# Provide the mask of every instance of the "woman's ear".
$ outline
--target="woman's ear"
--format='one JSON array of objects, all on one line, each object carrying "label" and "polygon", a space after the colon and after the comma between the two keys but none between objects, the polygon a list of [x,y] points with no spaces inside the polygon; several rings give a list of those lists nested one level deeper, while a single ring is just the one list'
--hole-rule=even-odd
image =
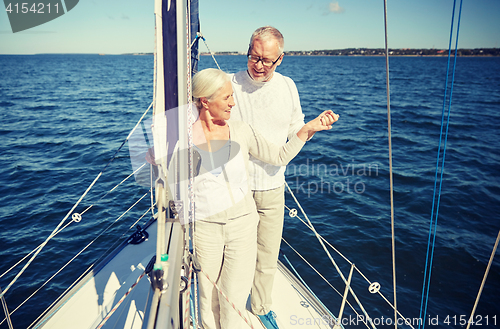
[{"label": "woman's ear", "polygon": [[201,97],[200,100],[201,103],[204,108],[208,108],[208,102],[209,102],[207,98],[205,97]]}]

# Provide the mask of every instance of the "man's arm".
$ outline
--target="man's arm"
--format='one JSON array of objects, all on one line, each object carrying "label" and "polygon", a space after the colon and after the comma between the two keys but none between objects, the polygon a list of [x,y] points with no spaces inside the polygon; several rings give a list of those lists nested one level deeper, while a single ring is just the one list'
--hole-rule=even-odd
[{"label": "man's arm", "polygon": [[293,108],[292,111],[292,115],[288,132],[288,137],[289,141],[305,124],[304,118],[305,120],[305,115],[303,114],[302,109],[300,104],[300,100],[297,88],[294,82],[289,78],[284,78],[288,86],[292,100],[292,104]]}]

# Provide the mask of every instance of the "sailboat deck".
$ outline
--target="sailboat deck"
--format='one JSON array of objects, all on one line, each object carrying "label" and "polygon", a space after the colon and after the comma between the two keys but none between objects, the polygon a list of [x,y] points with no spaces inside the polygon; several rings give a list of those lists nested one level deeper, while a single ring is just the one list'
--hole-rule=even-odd
[{"label": "sailboat deck", "polygon": [[[65,295],[45,316],[34,328],[108,328],[142,328],[149,312],[144,311],[151,302],[151,284],[148,276],[143,274],[150,260],[155,254],[155,244],[157,232],[157,226],[155,222],[146,229],[149,234],[149,240],[137,245],[127,245],[115,255],[110,256],[109,261],[105,261],[103,266],[90,273],[76,286]],[[277,316],[276,321],[281,329],[292,328],[333,328],[333,318],[317,299],[283,264],[279,263],[272,296],[273,300],[273,310]],[[244,316],[251,321],[253,328],[264,328],[257,317],[251,313],[248,306]]]},{"label": "sailboat deck", "polygon": [[[330,315],[328,311],[306,287],[291,273],[288,270],[280,261],[278,264],[278,270],[275,277],[273,293],[272,292],[273,304],[273,310],[276,314],[276,321],[280,329],[307,328],[333,328],[335,319]],[[254,328],[264,328],[256,316],[248,312]]]}]

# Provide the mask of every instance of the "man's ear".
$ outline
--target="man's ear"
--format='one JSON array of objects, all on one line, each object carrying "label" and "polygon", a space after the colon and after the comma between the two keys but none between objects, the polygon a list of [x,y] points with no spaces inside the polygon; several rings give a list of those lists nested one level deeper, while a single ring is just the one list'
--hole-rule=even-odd
[{"label": "man's ear", "polygon": [[277,63],[276,62],[276,67],[280,65],[282,62],[284,55],[284,53],[282,53]]}]

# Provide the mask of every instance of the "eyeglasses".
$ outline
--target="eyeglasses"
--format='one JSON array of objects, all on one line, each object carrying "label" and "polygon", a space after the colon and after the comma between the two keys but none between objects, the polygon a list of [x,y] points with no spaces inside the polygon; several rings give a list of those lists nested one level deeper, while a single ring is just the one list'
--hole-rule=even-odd
[{"label": "eyeglasses", "polygon": [[282,54],[280,54],[278,58],[274,61],[270,60],[271,59],[260,58],[257,56],[249,54],[247,54],[248,61],[253,62],[251,63],[257,64],[260,60],[265,67],[271,67],[276,64],[276,62],[280,59]]}]

